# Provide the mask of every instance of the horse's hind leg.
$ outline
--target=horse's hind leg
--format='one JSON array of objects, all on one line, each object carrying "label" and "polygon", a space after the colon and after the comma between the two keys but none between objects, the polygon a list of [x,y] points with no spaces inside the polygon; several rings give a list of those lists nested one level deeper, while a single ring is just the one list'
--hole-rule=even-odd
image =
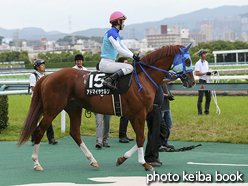
[{"label": "horse's hind leg", "polygon": [[43,169],[39,163],[38,159],[38,155],[40,144],[40,142],[45,132],[55,117],[53,116],[51,116],[45,115],[42,119],[39,125],[36,130],[35,144],[33,149],[33,153],[31,157],[34,163],[34,169],[38,171],[43,171]]},{"label": "horse's hind leg", "polygon": [[82,140],[80,134],[80,129],[82,112],[82,108],[78,107],[79,106],[74,106],[74,104],[73,103],[69,103],[66,107],[65,109],[69,115],[70,119],[70,134],[74,140],[78,145],[81,149],[85,155],[87,159],[89,159],[91,162],[91,166],[99,168],[99,166],[97,162],[94,158],[90,151],[88,149],[85,144]]}]

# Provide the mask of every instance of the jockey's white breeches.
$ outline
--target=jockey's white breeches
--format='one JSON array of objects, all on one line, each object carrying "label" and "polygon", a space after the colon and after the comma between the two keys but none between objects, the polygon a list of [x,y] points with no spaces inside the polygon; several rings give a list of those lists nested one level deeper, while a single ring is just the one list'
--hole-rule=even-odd
[{"label": "jockey's white breeches", "polygon": [[99,65],[99,69],[101,72],[108,73],[114,73],[121,69],[123,71],[124,75],[130,74],[133,70],[133,66],[130,64],[123,63],[117,62],[115,62],[115,60],[104,58],[102,58]]}]

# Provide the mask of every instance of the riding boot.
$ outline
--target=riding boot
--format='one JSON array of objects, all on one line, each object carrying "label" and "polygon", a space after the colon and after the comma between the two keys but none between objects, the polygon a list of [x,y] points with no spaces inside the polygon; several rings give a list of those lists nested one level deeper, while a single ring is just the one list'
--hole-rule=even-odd
[{"label": "riding boot", "polygon": [[116,90],[117,88],[114,84],[113,86],[114,81],[119,77],[125,76],[124,75],[124,74],[122,70],[121,69],[119,70],[110,76],[105,79],[103,83],[103,85],[111,89]]}]

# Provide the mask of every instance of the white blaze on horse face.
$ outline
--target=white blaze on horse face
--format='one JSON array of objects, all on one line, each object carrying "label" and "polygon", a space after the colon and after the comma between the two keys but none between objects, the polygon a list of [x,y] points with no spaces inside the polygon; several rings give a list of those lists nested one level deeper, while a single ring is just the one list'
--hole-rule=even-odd
[{"label": "white blaze on horse face", "polygon": [[138,162],[143,165],[145,163],[146,163],[144,158],[143,147],[139,147],[141,148],[138,148]]},{"label": "white blaze on horse face", "polygon": [[97,162],[94,158],[93,156],[86,146],[82,140],[82,143],[80,145],[81,150],[82,150],[88,160],[89,159],[91,162],[92,163]]}]

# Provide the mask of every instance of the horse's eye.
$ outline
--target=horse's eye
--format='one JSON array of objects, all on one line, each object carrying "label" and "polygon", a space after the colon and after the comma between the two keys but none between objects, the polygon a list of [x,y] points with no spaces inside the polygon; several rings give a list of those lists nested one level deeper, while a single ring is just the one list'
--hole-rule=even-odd
[{"label": "horse's eye", "polygon": [[188,57],[185,61],[185,64],[188,68],[191,64],[191,61]]}]

